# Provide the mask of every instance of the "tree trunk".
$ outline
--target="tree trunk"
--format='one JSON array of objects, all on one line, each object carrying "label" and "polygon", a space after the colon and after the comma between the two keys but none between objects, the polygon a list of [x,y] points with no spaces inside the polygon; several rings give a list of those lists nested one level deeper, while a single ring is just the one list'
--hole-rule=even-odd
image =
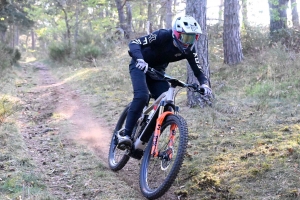
[{"label": "tree trunk", "polygon": [[220,0],[219,11],[218,15],[219,13],[219,24],[218,22],[219,25],[224,23],[221,22],[223,21],[224,11],[224,0]]},{"label": "tree trunk", "polygon": [[166,27],[164,28],[168,29],[171,29],[172,27],[172,0],[166,0],[166,18],[165,16],[166,23]]},{"label": "tree trunk", "polygon": [[223,30],[224,28],[223,37],[224,58],[224,62],[225,64],[234,65],[240,63],[243,59],[242,47],[241,43],[240,32],[239,11],[240,7],[239,4],[239,0],[225,0],[224,9],[224,25]]},{"label": "tree trunk", "polygon": [[75,23],[75,27],[74,40],[74,49],[76,49],[77,43],[79,32],[79,10],[78,6],[79,8],[78,4],[76,4],[75,13],[75,21],[76,19]]},{"label": "tree trunk", "polygon": [[132,29],[132,13],[131,6],[129,2],[130,1],[126,1],[126,7],[127,23],[127,37],[129,38],[131,37]]},{"label": "tree trunk", "polygon": [[35,50],[35,35],[33,29],[31,31],[31,49],[34,50]]},{"label": "tree trunk", "polygon": [[244,27],[247,31],[248,26],[249,28],[248,15],[247,2],[249,1],[245,0],[242,0],[242,11],[243,23],[242,27]]},{"label": "tree trunk", "polygon": [[68,42],[68,47],[70,51],[71,49],[71,34],[69,22],[68,15],[67,11],[66,11],[64,6],[66,6],[66,2],[62,2],[58,0],[56,0],[58,6],[60,7],[64,14],[64,18],[66,27],[66,34]]},{"label": "tree trunk", "polygon": [[147,16],[148,14],[147,27],[147,34],[149,34],[153,32],[153,26],[152,11],[152,0],[148,0],[148,12]]},{"label": "tree trunk", "polygon": [[162,0],[161,2],[161,6],[159,14],[159,23],[157,25],[159,26],[157,27],[164,28],[164,25],[166,17],[166,1],[168,0]]},{"label": "tree trunk", "polygon": [[65,15],[65,21],[67,32],[68,46],[69,50],[71,50],[71,34],[69,22],[68,17],[66,10],[62,7],[62,9]]},{"label": "tree trunk", "polygon": [[[144,7],[142,2],[139,2],[140,16],[144,16]],[[143,30],[144,29],[143,24],[144,26],[143,20],[140,19],[139,22],[139,30]]]},{"label": "tree trunk", "polygon": [[4,31],[5,30],[0,30],[1,42],[4,42],[5,40],[6,30]]},{"label": "tree trunk", "polygon": [[16,27],[15,29],[16,26],[14,22],[13,22],[12,26],[11,35],[11,47],[14,48],[15,48],[15,31]]},{"label": "tree trunk", "polygon": [[[208,42],[207,33],[206,14],[207,10],[206,9],[207,4],[207,0],[187,0],[186,13],[189,15],[194,17],[201,27],[202,31],[202,33],[199,38],[199,40],[196,44],[195,47],[198,54],[199,62],[204,72],[208,79],[210,86],[210,71],[208,55]],[[202,107],[204,106],[204,101],[200,98],[199,94],[189,91],[187,93],[188,105],[191,107],[198,105]],[[195,83],[199,84],[197,79],[194,75],[189,65],[187,63],[187,82],[190,83]]]},{"label": "tree trunk", "polygon": [[124,4],[122,0],[115,0],[118,12],[119,22],[120,26],[124,31],[124,37],[127,39],[129,39],[128,31],[128,27],[127,27],[125,15],[124,11],[123,7],[124,9]]},{"label": "tree trunk", "polygon": [[16,24],[15,26],[14,35],[14,45],[15,47],[19,45],[19,28]]},{"label": "tree trunk", "polygon": [[287,25],[287,12],[286,12],[288,0],[268,0],[269,4],[270,20],[270,35],[273,36],[276,31],[283,29],[285,29]]},{"label": "tree trunk", "polygon": [[297,4],[296,0],[291,0],[292,17],[292,21],[294,29],[295,28],[299,28],[299,18],[297,8]]}]

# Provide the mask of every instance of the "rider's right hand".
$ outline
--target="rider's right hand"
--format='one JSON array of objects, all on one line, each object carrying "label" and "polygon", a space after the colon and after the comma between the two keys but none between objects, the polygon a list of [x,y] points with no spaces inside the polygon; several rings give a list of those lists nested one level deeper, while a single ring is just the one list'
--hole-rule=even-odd
[{"label": "rider's right hand", "polygon": [[147,72],[148,68],[148,63],[147,63],[142,59],[137,59],[136,66],[137,68],[141,70],[145,73]]}]

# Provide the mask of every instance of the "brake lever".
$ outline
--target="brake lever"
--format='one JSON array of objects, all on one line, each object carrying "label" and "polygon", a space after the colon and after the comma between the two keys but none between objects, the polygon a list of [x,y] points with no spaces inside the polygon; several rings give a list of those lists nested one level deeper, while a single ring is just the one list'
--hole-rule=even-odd
[{"label": "brake lever", "polygon": [[205,91],[205,89],[200,87],[198,84],[194,83],[193,82],[192,87],[194,90],[194,92],[197,92],[201,94],[202,95],[204,95]]}]

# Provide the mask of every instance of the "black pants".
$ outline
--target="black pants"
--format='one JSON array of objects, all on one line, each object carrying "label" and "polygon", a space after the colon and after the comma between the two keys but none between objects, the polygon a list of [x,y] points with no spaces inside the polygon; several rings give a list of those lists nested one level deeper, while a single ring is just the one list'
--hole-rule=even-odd
[{"label": "black pants", "polygon": [[[163,80],[153,80],[142,71],[140,69],[136,68],[136,62],[132,59],[131,62],[129,66],[129,70],[131,78],[133,88],[134,96],[130,107],[127,116],[127,120],[125,126],[125,135],[129,135],[130,136],[137,121],[141,115],[143,109],[147,102],[149,98],[149,91],[154,99],[158,98],[161,94],[169,89],[169,84],[167,81]],[[161,69],[166,68],[167,64],[166,65],[155,67]]]}]

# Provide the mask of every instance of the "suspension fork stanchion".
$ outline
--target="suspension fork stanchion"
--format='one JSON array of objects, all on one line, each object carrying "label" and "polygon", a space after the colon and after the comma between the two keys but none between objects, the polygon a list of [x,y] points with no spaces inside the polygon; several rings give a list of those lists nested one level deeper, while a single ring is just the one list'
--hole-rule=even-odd
[{"label": "suspension fork stanchion", "polygon": [[164,112],[157,118],[156,125],[154,133],[153,141],[152,145],[151,154],[153,157],[158,157],[159,153],[158,148],[158,144],[159,138],[161,131],[161,127],[162,123],[167,115],[169,115],[173,114],[173,112],[167,111],[165,112]]},{"label": "suspension fork stanchion", "polygon": [[175,141],[176,130],[177,126],[176,124],[172,124],[170,128],[170,132],[169,139],[168,147],[169,149],[167,150],[171,150],[170,155],[169,153],[169,158],[172,159],[173,153],[173,145]]}]

